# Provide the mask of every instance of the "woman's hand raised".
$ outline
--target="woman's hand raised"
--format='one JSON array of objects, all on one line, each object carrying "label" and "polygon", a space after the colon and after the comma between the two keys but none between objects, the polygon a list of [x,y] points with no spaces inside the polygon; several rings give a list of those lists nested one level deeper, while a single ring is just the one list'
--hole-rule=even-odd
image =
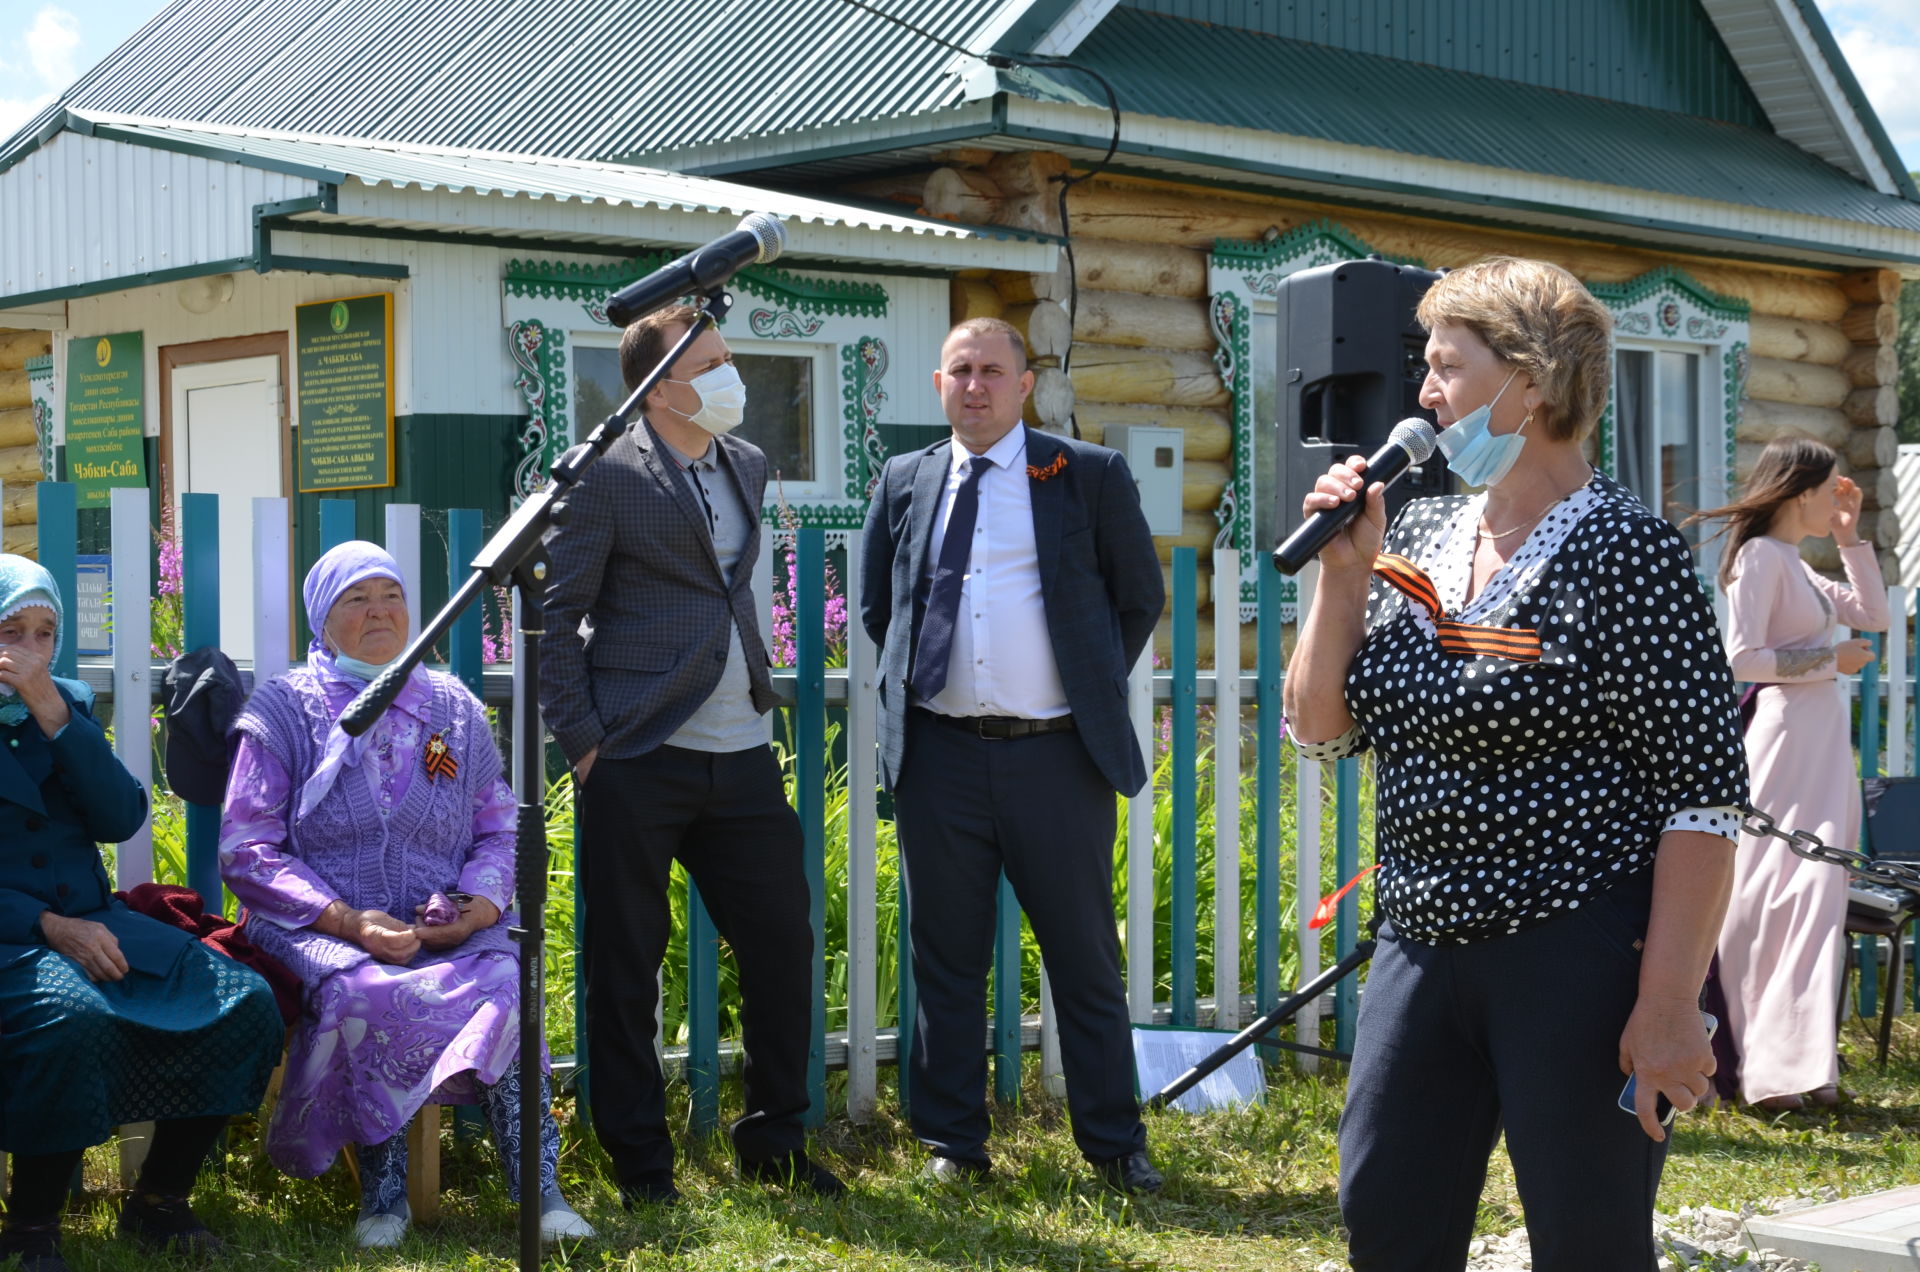
[{"label": "woman's hand raised", "polygon": [[1831,531],[1838,547],[1850,547],[1860,541],[1858,523],[1863,503],[1863,491],[1850,477],[1840,476],[1835,483],[1834,498],[1834,509],[1831,519]]},{"label": "woman's hand raised", "polygon": [[1363,510],[1346,523],[1317,556],[1325,571],[1370,573],[1383,544],[1386,525],[1383,482],[1367,483],[1364,476],[1366,460],[1356,453],[1344,463],[1336,463],[1316,481],[1315,486],[1303,499],[1303,516],[1309,517],[1357,500],[1363,500]]}]

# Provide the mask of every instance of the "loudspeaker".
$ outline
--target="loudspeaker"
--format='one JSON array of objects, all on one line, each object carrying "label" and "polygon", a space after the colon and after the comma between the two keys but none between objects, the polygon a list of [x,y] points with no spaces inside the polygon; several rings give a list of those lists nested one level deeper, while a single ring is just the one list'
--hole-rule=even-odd
[{"label": "loudspeaker", "polygon": [[[1303,497],[1331,465],[1356,453],[1367,457],[1384,444],[1395,423],[1412,416],[1433,422],[1434,413],[1421,407],[1417,398],[1426,373],[1424,350],[1427,336],[1413,316],[1418,302],[1440,274],[1372,257],[1299,271],[1282,280],[1275,289],[1277,354],[1276,524],[1281,542],[1301,525]],[[1450,493],[1454,484],[1438,451],[1387,491],[1388,523],[1410,499]]]}]

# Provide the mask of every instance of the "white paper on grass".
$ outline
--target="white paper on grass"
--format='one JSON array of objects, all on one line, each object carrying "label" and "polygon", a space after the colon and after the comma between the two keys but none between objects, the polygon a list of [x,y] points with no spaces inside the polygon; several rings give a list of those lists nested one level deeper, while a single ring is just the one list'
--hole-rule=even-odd
[{"label": "white paper on grass", "polygon": [[[1161,1090],[1234,1036],[1230,1032],[1136,1027],[1132,1032],[1137,1079],[1143,1099]],[[1254,1046],[1241,1051],[1172,1103],[1171,1107],[1190,1113],[1262,1103],[1264,1096],[1264,1076]]]}]

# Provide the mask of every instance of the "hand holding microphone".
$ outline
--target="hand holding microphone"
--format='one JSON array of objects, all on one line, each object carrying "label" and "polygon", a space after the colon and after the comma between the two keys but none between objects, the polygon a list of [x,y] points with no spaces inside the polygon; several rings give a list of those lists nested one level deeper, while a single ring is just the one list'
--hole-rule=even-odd
[{"label": "hand holding microphone", "polygon": [[1370,457],[1353,456],[1347,463],[1335,463],[1303,500],[1304,523],[1273,552],[1276,568],[1291,576],[1317,556],[1330,570],[1370,569],[1381,548],[1386,527],[1384,489],[1431,456],[1438,440],[1430,424],[1416,417],[1397,423],[1385,444]]}]

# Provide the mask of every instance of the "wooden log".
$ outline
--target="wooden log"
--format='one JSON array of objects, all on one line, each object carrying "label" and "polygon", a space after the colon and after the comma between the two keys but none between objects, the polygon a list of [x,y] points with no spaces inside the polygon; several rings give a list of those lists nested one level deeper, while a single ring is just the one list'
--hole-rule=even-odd
[{"label": "wooden log", "polygon": [[960,147],[940,152],[933,157],[941,165],[965,168],[976,168],[985,167],[1001,153],[984,147]]},{"label": "wooden log", "polygon": [[1220,527],[1211,511],[1185,511],[1182,516],[1181,533],[1176,536],[1156,536],[1154,541],[1159,559],[1164,566],[1171,563],[1173,547],[1184,546],[1194,547],[1201,555],[1209,554]]},{"label": "wooden log", "polygon": [[37,489],[34,483],[24,482],[6,483],[4,490],[4,498],[0,500],[0,516],[6,525],[32,525],[37,523]]},{"label": "wooden log", "polygon": [[1850,475],[1862,491],[1863,508],[1893,507],[1896,503],[1899,483],[1895,469],[1887,468],[1856,468]]},{"label": "wooden log", "polygon": [[985,173],[977,170],[948,167],[936,170],[927,180],[923,194],[923,205],[931,217],[974,224],[988,224],[997,220],[1002,207],[1001,191]]},{"label": "wooden log", "polygon": [[1208,287],[1207,253],[1193,248],[1163,243],[1135,243],[1082,237],[1076,233],[1073,245],[1075,275],[1081,290],[1099,290],[1204,299]]},{"label": "wooden log", "polygon": [[1035,386],[1026,403],[1023,415],[1029,424],[1051,431],[1066,431],[1074,413],[1075,401],[1075,386],[1065,372],[1056,367],[1036,367],[1035,372]]},{"label": "wooden log", "polygon": [[985,317],[1002,317],[1006,307],[998,292],[989,281],[979,279],[955,278],[950,285],[949,321],[955,325],[970,318]]},{"label": "wooden log", "polygon": [[899,204],[916,209],[923,206],[925,187],[931,170],[923,168],[889,174],[852,183],[838,187],[839,191],[866,199]]},{"label": "wooden log", "polygon": [[1853,346],[1841,366],[1856,387],[1874,387],[1898,383],[1898,356],[1894,344]]},{"label": "wooden log", "polygon": [[1210,512],[1217,508],[1230,474],[1228,464],[1217,461],[1201,461],[1188,458],[1184,466],[1182,492],[1182,510]]},{"label": "wooden log", "polygon": [[987,175],[1004,196],[1032,197],[1054,190],[1057,198],[1058,179],[1071,173],[1071,163],[1063,156],[1049,152],[1001,152],[993,155],[985,165]]},{"label": "wooden log", "polygon": [[1065,303],[1070,293],[1063,255],[1060,267],[1050,273],[1032,274],[1001,272],[992,275],[992,282],[1005,304],[1010,306],[1035,303],[1041,299]]},{"label": "wooden log", "polygon": [[1830,537],[1803,540],[1800,546],[1801,559],[1819,572],[1837,577],[1841,575],[1842,567],[1836,545]]},{"label": "wooden log", "polygon": [[37,525],[7,525],[0,537],[0,542],[8,553],[37,559],[38,530]]},{"label": "wooden log", "polygon": [[1764,357],[1753,357],[1746,390],[1749,398],[1802,406],[1837,407],[1844,403],[1853,387],[1847,375],[1836,367]]},{"label": "wooden log", "polygon": [[1844,401],[1843,410],[1850,421],[1858,427],[1871,428],[1896,425],[1899,421],[1900,407],[1897,389],[1890,385],[1874,388],[1861,388],[1852,391]]},{"label": "wooden log", "polygon": [[1751,318],[1749,348],[1756,358],[1780,359],[1833,366],[1841,365],[1855,347],[1835,325],[1755,313]]},{"label": "wooden log", "polygon": [[1204,301],[1112,291],[1081,291],[1073,321],[1072,333],[1074,340],[1138,348],[1150,347],[1206,351],[1210,355],[1216,345]]},{"label": "wooden log", "polygon": [[1840,328],[1853,343],[1865,345],[1890,345],[1896,337],[1898,317],[1897,307],[1891,304],[1876,303],[1856,305],[1850,308],[1840,321]]},{"label": "wooden log", "polygon": [[1884,547],[1897,547],[1900,541],[1902,526],[1899,511],[1889,507],[1870,511],[1862,511],[1859,518],[1859,531],[1863,539]]},{"label": "wooden log", "polygon": [[1001,316],[1018,329],[1026,340],[1030,360],[1057,359],[1064,357],[1073,338],[1067,313],[1060,303],[1050,301],[1039,301],[1032,304],[1008,308]]},{"label": "wooden log", "polygon": [[1892,469],[1897,462],[1899,446],[1896,430],[1890,427],[1853,430],[1842,446],[1846,457],[1855,470],[1870,468]]},{"label": "wooden log", "polygon": [[14,331],[0,330],[0,370],[21,370],[30,358],[50,355],[51,350],[51,338],[49,333],[38,331]]},{"label": "wooden log", "polygon": [[1750,399],[1743,402],[1736,433],[1736,440],[1763,444],[1782,437],[1810,437],[1837,448],[1846,446],[1853,429],[1845,414],[1833,408],[1800,406]]},{"label": "wooden log", "polygon": [[1077,345],[1070,369],[1077,398],[1107,402],[1157,403],[1162,405],[1225,407],[1231,399],[1211,357],[1196,351],[1128,348],[1092,343]]},{"label": "wooden log", "polygon": [[1184,451],[1187,462],[1228,460],[1232,453],[1232,426],[1227,412],[1206,409],[1082,401],[1076,405],[1075,416],[1085,440],[1101,444],[1108,428],[1116,426],[1147,426],[1180,428],[1184,435]]},{"label": "wooden log", "polygon": [[[1068,212],[1073,236],[1210,248],[1214,238],[1256,238],[1274,221],[1275,211],[1261,203],[1207,194],[1094,180],[1073,186],[1068,197]],[[1050,190],[1031,195],[1010,197],[1000,204],[998,222],[1030,230],[1056,234],[1061,232],[1057,193]]]},{"label": "wooden log", "polygon": [[31,391],[26,371],[22,368],[18,370],[0,370],[0,412],[31,406]]},{"label": "wooden log", "polygon": [[1840,280],[1841,290],[1852,300],[1858,303],[1875,304],[1891,304],[1897,301],[1901,287],[1900,277],[1895,271],[1884,269],[1870,269],[1851,274]]},{"label": "wooden log", "polygon": [[39,439],[33,423],[33,415],[30,406],[12,409],[0,410],[0,447],[9,447],[35,445]]},{"label": "wooden log", "polygon": [[0,483],[27,482],[36,482],[42,479],[38,445],[28,444],[0,448]]}]

